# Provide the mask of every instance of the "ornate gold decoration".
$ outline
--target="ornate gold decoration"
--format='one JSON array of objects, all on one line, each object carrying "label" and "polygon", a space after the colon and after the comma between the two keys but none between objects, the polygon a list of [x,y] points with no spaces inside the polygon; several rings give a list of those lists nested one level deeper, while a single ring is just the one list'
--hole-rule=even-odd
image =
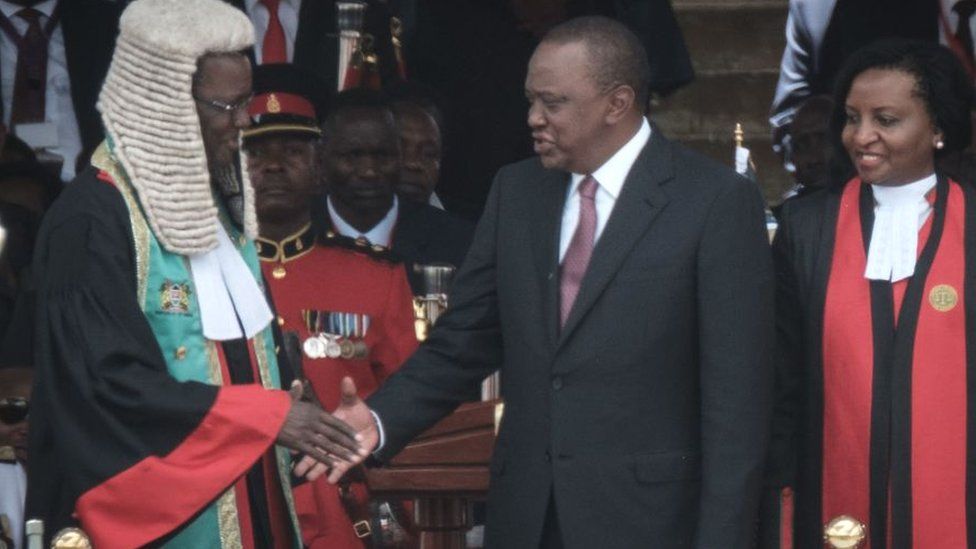
[{"label": "ornate gold decoration", "polygon": [[275,93],[271,93],[268,97],[266,103],[266,108],[269,113],[277,113],[281,112],[281,105]]},{"label": "ornate gold decoration", "polygon": [[91,549],[92,545],[88,537],[85,532],[78,528],[71,527],[60,530],[52,539],[51,549]]},{"label": "ornate gold decoration", "polygon": [[219,497],[216,504],[219,534],[222,549],[238,549],[243,547],[240,529],[236,497],[233,486]]},{"label": "ornate gold decoration", "polygon": [[136,254],[137,294],[140,306],[145,306],[146,302],[148,275],[148,264],[150,240],[150,231],[137,200],[120,163],[113,157],[108,147],[107,143],[103,142],[93,154],[91,162],[93,166],[105,171],[114,182],[122,195],[128,209]]},{"label": "ornate gold decoration", "polygon": [[831,548],[838,549],[854,549],[860,546],[867,536],[867,529],[865,525],[856,519],[848,515],[839,515],[825,525],[823,533],[824,540]]}]

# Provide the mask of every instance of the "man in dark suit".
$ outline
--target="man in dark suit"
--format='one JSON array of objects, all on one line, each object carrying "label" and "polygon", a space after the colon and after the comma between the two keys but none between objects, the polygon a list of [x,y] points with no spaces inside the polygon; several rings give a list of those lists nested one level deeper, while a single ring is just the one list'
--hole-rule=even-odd
[{"label": "man in dark suit", "polygon": [[422,281],[412,266],[417,264],[446,263],[460,267],[471,242],[473,227],[469,222],[429,205],[395,197],[394,188],[401,175],[401,161],[397,129],[391,105],[383,94],[369,90],[350,90],[338,94],[334,99],[323,124],[323,143],[320,156],[321,172],[328,196],[316,215],[317,221],[337,233],[353,238],[364,238],[372,244],[390,248],[407,263],[408,277],[415,295],[424,293]]},{"label": "man in dark suit", "polygon": [[[322,79],[328,90],[338,90],[339,33],[335,0],[226,0],[249,15],[256,29],[255,46],[249,54],[253,63],[260,64],[271,62],[292,62]],[[391,10],[387,1],[369,0],[366,7],[363,32],[370,34],[373,38],[373,46],[378,58],[380,78],[384,82],[389,82],[397,79],[397,70],[391,35]],[[270,8],[275,8],[275,17],[282,28],[285,42],[285,59],[264,60],[261,49],[265,42],[264,37],[271,25]]]},{"label": "man in dark suit", "polygon": [[501,166],[524,158],[532,153],[532,142],[524,123],[524,104],[518,91],[524,82],[526,64],[540,37],[555,24],[576,16],[604,15],[626,23],[641,39],[648,54],[651,71],[649,87],[654,95],[664,96],[691,81],[694,76],[690,57],[669,0],[511,0],[487,2],[483,0],[400,0],[399,6],[406,28],[404,43],[409,78],[426,83],[443,95],[447,127],[443,137],[446,145],[438,194],[452,210],[472,219],[479,215],[494,175]]},{"label": "man in dark suit", "polygon": [[[466,391],[499,368],[506,407],[492,460],[486,538],[488,547],[656,547],[751,548],[770,413],[772,317],[772,267],[758,188],[730,171],[664,138],[641,114],[647,91],[647,61],[639,40],[621,24],[603,17],[585,17],[560,24],[546,35],[530,61],[526,83],[530,124],[538,157],[505,167],[498,174],[468,255],[454,283],[452,304],[417,353],[365,403],[353,397],[351,380],[344,380],[345,400],[336,413],[359,428],[365,445],[378,445],[377,458],[386,459],[458,405]],[[345,463],[331,472],[334,481],[347,469]]]},{"label": "man in dark suit", "polygon": [[[118,29],[118,22],[124,3],[107,0],[1,0],[0,5],[0,81],[3,92],[0,107],[4,123],[15,131],[18,122],[49,122],[58,142],[51,150],[65,159],[61,179],[73,179],[78,158],[87,166],[87,156],[104,138],[100,117],[94,105],[110,62]],[[23,113],[13,113],[19,50],[18,43],[26,44],[35,17],[41,34],[37,35],[38,44],[47,43],[46,56],[42,62],[45,79],[40,91],[43,95],[45,116],[38,120],[23,119]]]}]

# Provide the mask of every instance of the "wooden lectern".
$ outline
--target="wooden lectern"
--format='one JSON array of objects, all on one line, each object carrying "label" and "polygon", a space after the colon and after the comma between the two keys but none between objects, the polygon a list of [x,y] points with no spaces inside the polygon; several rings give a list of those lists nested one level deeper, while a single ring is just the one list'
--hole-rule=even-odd
[{"label": "wooden lectern", "polygon": [[489,482],[489,464],[503,410],[503,403],[498,399],[492,401],[465,403],[452,414],[421,435],[405,448],[385,467],[366,470],[366,477],[371,497],[395,499],[415,499],[414,521],[420,534],[420,549],[465,549],[465,533],[472,527],[469,501],[486,498]]}]

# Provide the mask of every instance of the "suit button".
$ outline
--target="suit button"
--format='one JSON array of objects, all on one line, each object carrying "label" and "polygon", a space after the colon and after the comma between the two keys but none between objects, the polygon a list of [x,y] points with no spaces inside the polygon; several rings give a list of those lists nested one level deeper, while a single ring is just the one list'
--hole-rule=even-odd
[{"label": "suit button", "polygon": [[563,386],[563,381],[561,377],[557,376],[555,376],[552,380],[552,388],[555,390],[560,390]]},{"label": "suit button", "polygon": [[544,458],[546,463],[551,463],[551,455],[550,451],[546,450]]}]

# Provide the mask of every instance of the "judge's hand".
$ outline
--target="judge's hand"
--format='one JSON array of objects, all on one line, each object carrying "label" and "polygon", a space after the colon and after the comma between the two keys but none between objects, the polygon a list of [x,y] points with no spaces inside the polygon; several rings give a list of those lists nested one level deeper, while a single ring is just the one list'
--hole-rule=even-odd
[{"label": "judge's hand", "polygon": [[[292,403],[284,424],[277,437],[276,443],[306,455],[305,459],[329,465],[348,462],[350,467],[362,461],[370,453],[357,440],[356,430],[314,404],[302,400],[301,384],[296,384],[290,391]],[[296,474],[303,475],[296,466]]]},{"label": "judge's hand", "polygon": [[[341,383],[341,398],[340,405],[333,413],[334,417],[343,421],[355,430],[357,439],[367,455],[375,449],[379,442],[379,431],[372,414],[367,406],[359,397],[354,383],[350,377],[344,377]],[[295,468],[295,474],[313,480],[328,470],[328,482],[336,484],[345,474],[362,460],[333,460],[327,463],[323,462],[315,463],[306,457]]]}]

